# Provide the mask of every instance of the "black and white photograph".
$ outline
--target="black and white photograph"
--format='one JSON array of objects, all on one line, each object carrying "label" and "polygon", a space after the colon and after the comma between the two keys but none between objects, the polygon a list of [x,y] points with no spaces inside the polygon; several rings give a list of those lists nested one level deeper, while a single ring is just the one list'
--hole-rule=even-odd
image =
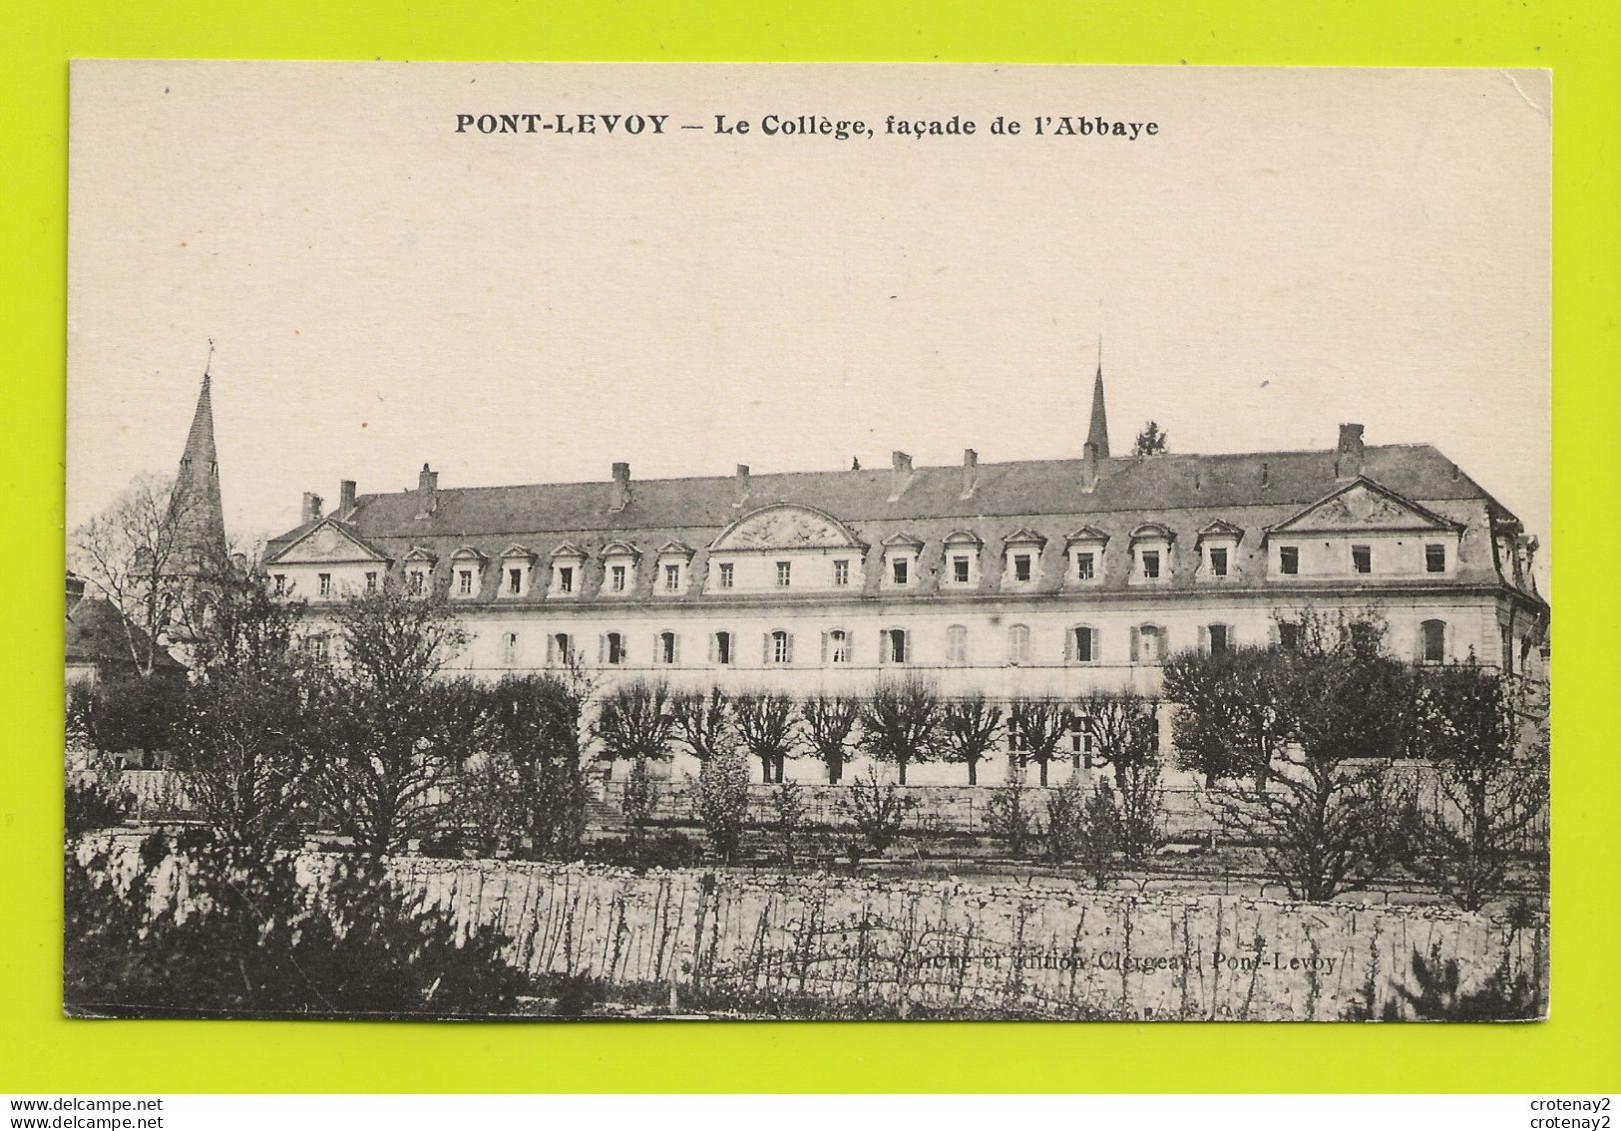
[{"label": "black and white photograph", "polygon": [[77,1018],[1341,1021],[1540,1021],[1550,1016],[1550,79],[1548,71],[1079,66],[165,62],[101,60],[73,64],[69,171],[63,1010]]}]

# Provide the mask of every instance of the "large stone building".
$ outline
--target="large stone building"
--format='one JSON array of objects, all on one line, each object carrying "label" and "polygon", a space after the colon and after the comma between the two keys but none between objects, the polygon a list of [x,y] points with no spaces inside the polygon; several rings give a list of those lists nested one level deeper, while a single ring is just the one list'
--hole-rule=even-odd
[{"label": "large stone building", "polygon": [[1180,648],[1218,649],[1280,640],[1304,609],[1374,611],[1386,623],[1385,647],[1421,663],[1474,660],[1515,670],[1536,662],[1547,609],[1530,575],[1535,544],[1512,514],[1431,445],[1365,446],[1361,425],[1342,425],[1336,449],[1221,455],[1112,456],[1099,372],[1089,436],[1078,459],[983,464],[968,450],[960,467],[918,467],[900,451],[888,469],[766,474],[637,482],[620,462],[607,482],[446,489],[426,464],[414,490],[362,495],[345,480],[335,510],[306,494],[301,525],[268,544],[268,568],[276,590],[320,603],[386,584],[446,595],[473,635],[461,664],[484,677],[580,662],[612,679],[652,678],[678,685],[860,691],[899,671],[926,674],[943,692],[1069,698],[1101,685],[1157,693],[1162,659]]}]

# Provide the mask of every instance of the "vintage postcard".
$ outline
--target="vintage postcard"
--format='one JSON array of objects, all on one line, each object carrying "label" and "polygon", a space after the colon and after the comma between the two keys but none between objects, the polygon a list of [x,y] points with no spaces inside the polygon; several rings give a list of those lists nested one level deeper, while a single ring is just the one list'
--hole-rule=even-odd
[{"label": "vintage postcard", "polygon": [[782,65],[767,66],[81,61],[72,70],[67,508],[65,1010],[77,1016],[1008,1018],[1159,1020],[1534,1020],[1550,1011],[1548,908],[1550,75],[1542,71]]}]

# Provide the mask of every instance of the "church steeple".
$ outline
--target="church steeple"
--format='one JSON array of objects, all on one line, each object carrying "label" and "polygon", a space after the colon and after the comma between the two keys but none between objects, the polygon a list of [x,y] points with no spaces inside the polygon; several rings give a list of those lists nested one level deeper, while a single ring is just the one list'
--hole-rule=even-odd
[{"label": "church steeple", "polygon": [[176,559],[185,563],[187,569],[195,569],[225,553],[226,543],[211,398],[211,365],[212,345],[210,341],[210,365],[206,366],[193,418],[180,461],[170,501],[170,511],[176,525]]},{"label": "church steeple", "polygon": [[1094,384],[1090,425],[1087,444],[1095,450],[1097,458],[1106,459],[1110,457],[1101,358],[1101,340],[1100,338],[1098,363]]}]

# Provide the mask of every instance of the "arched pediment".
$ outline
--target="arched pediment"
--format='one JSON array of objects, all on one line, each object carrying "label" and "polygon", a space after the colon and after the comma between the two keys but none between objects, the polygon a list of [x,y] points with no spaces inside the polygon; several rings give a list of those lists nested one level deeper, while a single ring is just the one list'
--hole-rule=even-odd
[{"label": "arched pediment", "polygon": [[711,550],[839,549],[865,549],[863,545],[843,523],[822,511],[794,504],[777,504],[757,510],[735,522],[712,543]]}]

